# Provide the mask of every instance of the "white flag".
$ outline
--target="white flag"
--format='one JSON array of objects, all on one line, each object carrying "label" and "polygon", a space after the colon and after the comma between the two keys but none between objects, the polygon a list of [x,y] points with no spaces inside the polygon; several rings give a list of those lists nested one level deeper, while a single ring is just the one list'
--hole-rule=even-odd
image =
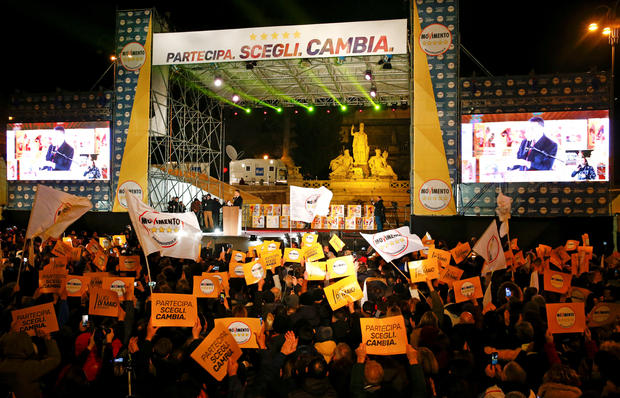
[{"label": "white flag", "polygon": [[490,280],[489,283],[483,297],[483,304],[482,308],[486,308],[488,304],[492,303],[492,294],[491,287],[492,283]]},{"label": "white flag", "polygon": [[506,263],[503,249],[500,238],[498,233],[497,224],[494,219],[482,236],[479,239],[474,246],[472,250],[481,256],[486,260],[485,264],[482,270],[482,274],[495,271],[501,269],[506,268]]},{"label": "white flag", "polygon": [[513,199],[505,195],[500,191],[498,194],[496,201],[497,205],[496,212],[501,222],[505,222],[511,218],[511,206]]},{"label": "white flag", "polygon": [[142,202],[138,197],[126,191],[128,210],[130,218],[145,255],[158,251],[164,256],[197,260],[200,254],[200,249],[202,234],[196,216],[193,212],[177,213],[160,213]]},{"label": "white flag", "polygon": [[30,239],[38,236],[44,241],[50,237],[55,239],[59,238],[66,228],[78,219],[92,208],[92,204],[88,198],[73,195],[39,184],[37,190],[31,212],[28,226],[26,234],[26,239]]},{"label": "white flag", "polygon": [[295,186],[290,186],[290,221],[301,221],[311,223],[316,216],[327,216],[329,212],[329,208],[333,193],[328,189],[322,186],[319,188],[306,188]]},{"label": "white flag", "polygon": [[423,250],[424,246],[418,236],[409,232],[409,227],[405,226],[396,229],[385,231],[374,234],[360,234],[375,250],[387,263],[412,252]]}]

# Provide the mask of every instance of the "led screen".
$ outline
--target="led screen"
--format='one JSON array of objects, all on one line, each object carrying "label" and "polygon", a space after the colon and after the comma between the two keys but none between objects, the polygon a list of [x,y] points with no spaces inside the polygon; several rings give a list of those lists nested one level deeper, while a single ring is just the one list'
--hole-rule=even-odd
[{"label": "led screen", "polygon": [[609,181],[609,127],[608,110],[591,110],[589,111],[572,111],[504,114],[466,115],[462,117],[461,144],[462,166],[462,183],[512,182],[559,182],[582,181]]},{"label": "led screen", "polygon": [[110,168],[110,125],[106,120],[96,122],[35,123],[17,123],[7,125],[7,179],[17,181],[42,180],[109,180]]}]

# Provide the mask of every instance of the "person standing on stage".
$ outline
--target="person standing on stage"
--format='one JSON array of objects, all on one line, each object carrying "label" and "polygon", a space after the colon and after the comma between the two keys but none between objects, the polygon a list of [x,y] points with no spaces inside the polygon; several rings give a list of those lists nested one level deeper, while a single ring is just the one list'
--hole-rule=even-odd
[{"label": "person standing on stage", "polygon": [[371,202],[374,206],[374,214],[377,233],[383,231],[383,225],[385,221],[385,209],[382,198],[381,196],[377,196],[377,200]]},{"label": "person standing on stage", "polygon": [[517,159],[516,167],[520,167],[521,170],[536,171],[551,170],[557,154],[558,145],[544,134],[544,120],[540,117],[532,117],[529,121],[529,125],[526,134],[526,138],[521,143],[517,155]]},{"label": "person standing on stage", "polygon": [[207,194],[205,198],[203,196],[202,207],[204,218],[205,230],[213,230],[214,226],[213,215],[213,208],[212,210],[213,205],[211,195]]},{"label": "person standing on stage", "polygon": [[235,189],[233,197],[232,206],[236,206],[241,208],[243,204],[243,200],[241,196],[240,195],[240,191]]},{"label": "person standing on stage", "polygon": [[222,206],[219,199],[215,197],[213,197],[210,201],[210,208],[212,213],[213,225],[215,229],[219,228],[220,222],[220,210]]}]

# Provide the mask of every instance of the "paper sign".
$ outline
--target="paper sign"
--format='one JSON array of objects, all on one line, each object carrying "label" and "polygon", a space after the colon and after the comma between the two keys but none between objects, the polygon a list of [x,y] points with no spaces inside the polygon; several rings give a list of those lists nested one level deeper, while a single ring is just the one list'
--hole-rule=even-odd
[{"label": "paper sign", "polygon": [[118,293],[106,289],[90,288],[89,305],[89,315],[95,315],[113,317],[118,317],[120,308]]},{"label": "paper sign", "polygon": [[366,353],[373,355],[392,355],[405,354],[407,349],[408,339],[404,319],[402,315],[383,318],[360,318],[362,341],[366,346]]},{"label": "paper sign", "polygon": [[113,235],[113,239],[112,239],[114,246],[122,246],[126,244],[126,236],[124,235]]},{"label": "paper sign", "polygon": [[430,258],[423,260],[413,261],[408,263],[408,266],[412,283],[420,282],[424,282],[428,279],[426,278],[435,279],[439,278],[439,271],[438,260],[435,256],[435,258]]},{"label": "paper sign", "polygon": [[467,242],[462,244],[460,243],[454,248],[450,251],[454,260],[456,264],[458,264],[465,260],[467,256],[471,250],[470,244]]},{"label": "paper sign", "polygon": [[39,287],[41,293],[60,293],[64,285],[68,272],[66,269],[49,268],[51,269],[45,269],[39,272]]},{"label": "paper sign", "polygon": [[107,277],[103,278],[102,284],[102,288],[111,290],[117,293],[120,300],[133,300],[134,296],[134,283],[135,279],[132,277],[118,277],[115,276],[111,277]]},{"label": "paper sign", "polygon": [[547,270],[544,274],[544,290],[552,292],[561,293],[567,293],[571,285],[571,274],[563,273],[555,271]]},{"label": "paper sign", "polygon": [[237,343],[240,348],[259,348],[257,342],[255,333],[257,336],[260,331],[261,327],[260,319],[256,318],[245,318],[241,317],[235,318],[218,318],[214,320],[216,327],[221,325],[227,328]]},{"label": "paper sign", "polygon": [[526,262],[522,251],[518,251],[517,253],[514,253],[514,264],[517,268],[521,266],[525,265]]},{"label": "paper sign", "polygon": [[15,327],[18,332],[25,332],[31,336],[35,336],[37,328],[38,329],[46,333],[51,333],[59,330],[57,319],[54,307],[52,303],[48,303],[12,311],[12,318],[16,323]]},{"label": "paper sign", "polygon": [[450,262],[451,254],[449,251],[442,250],[434,248],[430,248],[432,249],[429,249],[427,258],[430,259],[436,258],[437,262],[440,267],[444,267],[448,266]]},{"label": "paper sign", "polygon": [[261,245],[261,249],[259,251],[259,255],[263,255],[270,252],[279,251],[280,243],[281,242],[271,241],[266,241]]},{"label": "paper sign", "polygon": [[246,259],[246,253],[240,251],[234,250],[233,249],[231,256],[230,264],[241,264],[245,263]]},{"label": "paper sign", "polygon": [[71,255],[72,250],[72,246],[65,244],[62,240],[58,240],[55,245],[51,253],[59,257],[67,257]]},{"label": "paper sign", "polygon": [[70,261],[75,262],[79,262],[81,258],[82,254],[82,247],[77,247],[72,249],[71,254],[69,258]]},{"label": "paper sign", "polygon": [[108,249],[111,247],[111,243],[109,239],[105,237],[99,237],[99,245],[104,249]]},{"label": "paper sign", "polygon": [[590,244],[589,239],[589,235],[587,233],[583,233],[585,234],[582,234],[582,238],[583,246],[589,246]]},{"label": "paper sign", "polygon": [[333,311],[336,310],[352,302],[359,300],[363,297],[363,293],[355,276],[348,276],[329,286],[324,288],[324,292]]},{"label": "paper sign", "polygon": [[519,250],[518,243],[518,238],[513,238],[515,239],[512,239],[510,244],[511,246],[511,250],[515,250],[515,251]]},{"label": "paper sign", "polygon": [[197,318],[197,301],[196,297],[192,295],[182,294],[153,293],[151,301],[151,320],[153,326],[190,327],[194,326],[195,321]]},{"label": "paper sign", "polygon": [[235,340],[226,327],[220,324],[215,326],[214,328],[198,347],[189,355],[202,367],[218,381],[223,380],[227,373],[227,365],[230,357],[235,361],[241,356],[242,352]]},{"label": "paper sign", "polygon": [[326,267],[326,262],[307,262],[305,263],[308,280],[324,280],[327,274]]},{"label": "paper sign", "polygon": [[335,234],[333,234],[329,242],[336,252],[337,253],[341,251],[345,245],[343,241]]},{"label": "paper sign", "polygon": [[51,257],[50,259],[50,263],[53,267],[54,268],[65,268],[68,264],[68,258],[66,257]]},{"label": "paper sign", "polygon": [[249,263],[243,265],[244,277],[248,286],[256,283],[260,280],[265,278],[266,272],[266,268],[263,261],[261,259],[257,259]]},{"label": "paper sign", "polygon": [[296,248],[285,248],[284,253],[284,260],[285,262],[289,262],[300,263],[302,256],[303,258],[302,249]]},{"label": "paper sign", "polygon": [[456,303],[467,301],[473,298],[477,299],[483,297],[484,295],[481,285],[480,276],[470,278],[456,281],[453,284],[455,300]]},{"label": "paper sign", "polygon": [[72,239],[69,235],[68,237],[64,237],[63,236],[62,241],[65,243],[70,246],[72,246]]},{"label": "paper sign", "polygon": [[86,249],[91,255],[95,255],[98,251],[102,251],[103,249],[99,243],[93,239],[91,239],[89,243],[86,245]]},{"label": "paper sign", "polygon": [[567,333],[582,333],[585,328],[585,314],[584,303],[557,303],[555,304],[546,304],[546,309],[548,325],[548,329],[552,334]]},{"label": "paper sign", "polygon": [[254,246],[250,246],[249,248],[248,246],[248,251],[246,255],[246,258],[252,258],[257,257],[257,252],[256,254],[257,249],[258,248]]},{"label": "paper sign", "polygon": [[440,272],[439,282],[446,283],[450,287],[452,287],[454,282],[460,279],[465,270],[452,266],[448,266]]},{"label": "paper sign", "polygon": [[119,256],[119,271],[131,272],[133,271],[137,272],[141,268],[140,261],[140,255],[135,255],[133,256]]},{"label": "paper sign", "polygon": [[93,262],[93,263],[99,270],[104,271],[106,270],[106,267],[108,259],[108,255],[103,251],[99,251],[94,255]]},{"label": "paper sign", "polygon": [[272,270],[279,266],[281,266],[282,262],[282,256],[280,251],[266,252],[262,252],[260,259],[264,265],[266,269],[270,269]]},{"label": "paper sign", "polygon": [[552,249],[550,246],[539,244],[537,248],[536,249],[537,256],[542,259],[545,259],[549,257]]},{"label": "paper sign", "polygon": [[579,275],[579,254],[577,253],[572,253],[571,256],[571,274],[574,275]]},{"label": "paper sign", "polygon": [[216,276],[207,274],[202,275],[193,277],[193,295],[200,298],[218,298],[221,290],[221,285],[220,281]]},{"label": "paper sign", "polygon": [[329,259],[326,261],[327,271],[330,279],[334,279],[341,278],[346,276],[355,275],[353,256],[349,255]]},{"label": "paper sign", "polygon": [[[225,272],[212,272],[210,273],[204,273],[201,275],[206,276],[212,276],[217,277],[219,281],[227,296],[229,295],[229,274]],[[243,272],[243,269],[240,270]]]},{"label": "paper sign", "polygon": [[323,249],[320,244],[316,243],[313,245],[304,247],[303,251],[304,257],[307,261],[316,261],[325,258],[325,255]]},{"label": "paper sign", "polygon": [[103,278],[110,276],[107,272],[92,272],[88,273],[84,273],[84,277],[85,276],[89,278],[89,289],[97,288],[101,289],[102,288]]},{"label": "paper sign", "polygon": [[587,323],[589,327],[596,327],[605,326],[614,323],[620,316],[620,304],[614,303],[602,302],[595,305],[591,312],[588,314]]},{"label": "paper sign", "polygon": [[318,235],[314,233],[304,233],[302,237],[302,247],[308,247],[312,246],[317,243]]},{"label": "paper sign", "polygon": [[244,269],[245,264],[230,264],[229,269],[229,278],[245,278]]},{"label": "paper sign", "polygon": [[568,254],[566,250],[563,246],[560,246],[556,248],[555,251],[559,258],[560,258],[561,264],[565,264],[569,262],[571,258],[569,254]]},{"label": "paper sign", "polygon": [[566,251],[576,251],[579,245],[579,241],[575,240],[567,240],[567,241],[564,247],[565,247]]},{"label": "paper sign", "polygon": [[592,293],[590,290],[583,288],[571,286],[570,291],[570,297],[572,302],[585,302],[588,296],[588,295]]},{"label": "paper sign", "polygon": [[80,297],[88,290],[90,278],[86,276],[67,275],[65,284],[68,297]]}]

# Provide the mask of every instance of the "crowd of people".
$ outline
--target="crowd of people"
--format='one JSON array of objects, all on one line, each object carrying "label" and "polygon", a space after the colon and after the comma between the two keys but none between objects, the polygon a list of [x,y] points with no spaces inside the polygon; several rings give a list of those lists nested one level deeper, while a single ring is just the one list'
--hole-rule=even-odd
[{"label": "crowd of people", "polygon": [[[192,294],[193,276],[208,272],[228,272],[233,248],[229,245],[204,245],[199,262],[149,255],[151,282],[137,238],[129,226],[125,232],[126,243],[111,250],[105,271],[117,275],[135,276],[136,283],[132,300],[122,300],[124,319],[91,315],[86,322],[81,317],[89,312],[89,292],[80,297],[67,297],[65,289],[57,294],[42,294],[39,289],[39,272],[50,261],[55,242],[35,239],[33,249],[23,252],[24,229],[8,228],[1,235],[2,265],[0,295],[2,335],[0,339],[0,396],[31,397],[137,396],[142,397],[443,397],[620,397],[620,349],[618,320],[596,328],[586,328],[584,333],[553,334],[548,331],[544,304],[574,301],[570,294],[555,293],[530,287],[531,271],[539,268],[542,261],[533,250],[527,253],[525,266],[488,273],[483,279],[483,288],[491,282],[492,301],[483,306],[481,298],[455,304],[454,292],[436,279],[411,285],[406,277],[406,263],[420,258],[421,251],[407,255],[390,265],[369,248],[351,252],[346,246],[338,253],[320,236],[326,258],[352,254],[360,286],[366,285],[366,299],[332,311],[323,290],[331,281],[308,281],[304,263],[283,263],[256,284],[247,286],[243,278],[230,278],[228,295],[217,299],[198,298],[198,320],[192,328],[156,327],[151,324],[150,281],[154,292]],[[227,363],[227,377],[219,383],[189,356],[214,327],[214,319],[226,317],[260,317],[262,328],[255,336],[259,349],[244,349],[241,358]],[[595,252],[587,272],[573,277],[572,285],[591,291],[585,300],[586,314],[599,302],[615,303],[618,299],[618,257],[608,252],[603,262]],[[369,355],[361,336],[360,319],[402,315],[407,329],[406,355]],[[15,331],[11,311],[43,303],[53,303],[60,330],[50,335],[39,330],[34,337]],[[71,276],[98,271],[89,252],[83,249],[80,259],[67,264]],[[457,266],[464,271],[461,279],[480,275],[484,259],[471,254]],[[118,255],[141,255],[142,269],[134,273],[119,272]],[[67,232],[74,247],[84,246],[98,234]],[[445,242],[435,241],[436,248],[449,249]],[[294,240],[281,246],[296,247]]]}]

